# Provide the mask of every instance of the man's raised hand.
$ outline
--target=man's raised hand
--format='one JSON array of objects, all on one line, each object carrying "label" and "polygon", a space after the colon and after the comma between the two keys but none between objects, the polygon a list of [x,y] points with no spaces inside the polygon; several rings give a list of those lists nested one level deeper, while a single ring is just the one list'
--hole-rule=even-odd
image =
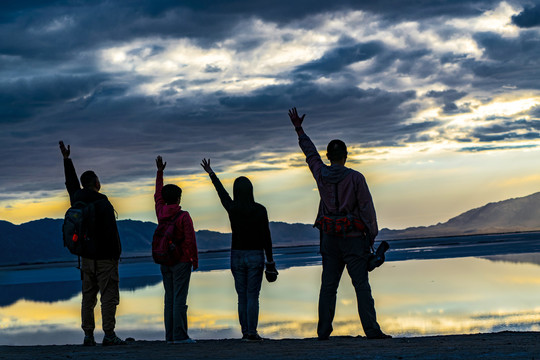
[{"label": "man's raised hand", "polygon": [[165,169],[167,162],[163,163],[163,160],[161,156],[157,156],[156,160],[156,164],[158,171],[162,171]]},{"label": "man's raised hand", "polygon": [[208,159],[203,158],[202,161],[202,163],[200,164],[207,173],[209,174],[213,173],[213,171],[210,165],[210,159],[206,160]]},{"label": "man's raised hand", "polygon": [[68,159],[70,154],[70,145],[66,146],[68,147],[66,148],[63,141],[59,141],[59,146],[62,154],[64,158],[64,159]]},{"label": "man's raised hand", "polygon": [[290,108],[288,113],[292,123],[295,127],[296,128],[298,128],[302,126],[302,123],[306,115],[304,114],[300,117],[298,114],[297,110],[294,106],[291,110]]}]

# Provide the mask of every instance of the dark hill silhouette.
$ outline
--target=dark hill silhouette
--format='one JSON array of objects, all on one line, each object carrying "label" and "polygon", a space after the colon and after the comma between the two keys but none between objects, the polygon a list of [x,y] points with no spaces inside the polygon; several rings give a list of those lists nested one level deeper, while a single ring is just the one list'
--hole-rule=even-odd
[{"label": "dark hill silhouette", "polygon": [[[529,231],[540,230],[540,192],[531,195],[488,204],[461,214],[444,223],[426,227],[416,227],[399,230],[382,229],[376,240],[391,239],[424,238],[457,235],[465,235]],[[63,246],[61,232],[63,219],[50,219],[46,218],[18,225],[0,220],[0,265],[43,262],[68,261],[75,259]],[[123,257],[142,256],[149,256],[151,240],[156,223],[130,220],[117,221],[123,248]],[[286,246],[315,245],[319,243],[318,230],[307,224],[291,224],[280,222],[271,222],[270,226],[274,246]],[[200,251],[221,250],[230,248],[230,234],[200,229],[197,233],[197,240]]]},{"label": "dark hill silhouette", "polygon": [[[62,227],[63,219],[54,219],[46,218],[17,225],[4,221],[0,221],[0,265],[64,261],[68,261],[76,259],[62,244]],[[145,256],[150,256],[152,236],[157,224],[149,222],[130,220],[122,220],[117,223],[122,242],[122,257]],[[287,246],[310,245],[318,243],[318,231],[307,224],[290,224],[278,222],[271,222],[270,225],[274,246]],[[230,248],[230,234],[206,230],[200,230],[196,233],[198,246],[200,251],[221,250]]]},{"label": "dark hill silhouette", "polygon": [[528,196],[510,199],[498,202],[489,203],[481,207],[470,210],[450,219],[446,222],[426,227],[413,227],[402,230],[395,230],[383,229],[380,234],[380,238],[395,239],[426,237],[433,237],[453,235],[464,235],[531,231],[540,230],[540,191]]}]

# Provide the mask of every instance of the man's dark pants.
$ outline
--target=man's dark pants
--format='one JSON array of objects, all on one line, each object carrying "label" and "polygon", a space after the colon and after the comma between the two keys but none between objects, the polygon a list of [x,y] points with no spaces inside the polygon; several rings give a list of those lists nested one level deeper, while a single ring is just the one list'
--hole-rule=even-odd
[{"label": "man's dark pants", "polygon": [[376,319],[376,313],[369,283],[367,267],[370,250],[370,246],[365,236],[360,234],[356,236],[334,236],[321,232],[321,251],[323,262],[322,280],[319,298],[319,320],[317,330],[318,338],[323,339],[328,338],[333,330],[332,323],[335,312],[337,291],[342,273],[346,266],[356,292],[358,311],[363,328],[367,337],[377,336],[382,332]]}]

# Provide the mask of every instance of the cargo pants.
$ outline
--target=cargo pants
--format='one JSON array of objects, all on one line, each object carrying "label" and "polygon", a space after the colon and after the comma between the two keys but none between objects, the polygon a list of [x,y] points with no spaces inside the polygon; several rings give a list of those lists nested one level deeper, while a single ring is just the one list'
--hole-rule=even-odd
[{"label": "cargo pants", "polygon": [[81,257],[82,297],[81,315],[82,321],[82,329],[86,335],[92,335],[95,328],[94,309],[97,303],[97,294],[100,293],[102,323],[102,327],[106,336],[115,336],[114,330],[116,322],[115,318],[117,305],[119,304],[119,285],[118,260],[94,260]]}]

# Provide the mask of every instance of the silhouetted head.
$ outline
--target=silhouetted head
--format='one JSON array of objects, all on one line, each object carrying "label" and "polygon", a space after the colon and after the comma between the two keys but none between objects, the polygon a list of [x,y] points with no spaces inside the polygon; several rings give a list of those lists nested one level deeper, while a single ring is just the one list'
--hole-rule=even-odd
[{"label": "silhouetted head", "polygon": [[347,158],[347,154],[348,154],[346,145],[343,141],[336,139],[335,139],[331,141],[330,142],[327,147],[327,157],[330,161],[332,163],[339,162],[343,161],[343,165],[344,164]]},{"label": "silhouetted head", "polygon": [[101,186],[99,180],[97,176],[93,171],[89,170],[90,171],[86,171],[81,175],[80,180],[81,184],[84,189],[99,191]]},{"label": "silhouetted head", "polygon": [[253,189],[253,185],[247,177],[241,176],[236,179],[233,186],[233,191],[234,201],[238,203],[249,205],[254,203]]},{"label": "silhouetted head", "polygon": [[167,184],[162,188],[161,193],[163,199],[167,205],[179,204],[181,199],[182,189],[176,185],[172,184]]}]

